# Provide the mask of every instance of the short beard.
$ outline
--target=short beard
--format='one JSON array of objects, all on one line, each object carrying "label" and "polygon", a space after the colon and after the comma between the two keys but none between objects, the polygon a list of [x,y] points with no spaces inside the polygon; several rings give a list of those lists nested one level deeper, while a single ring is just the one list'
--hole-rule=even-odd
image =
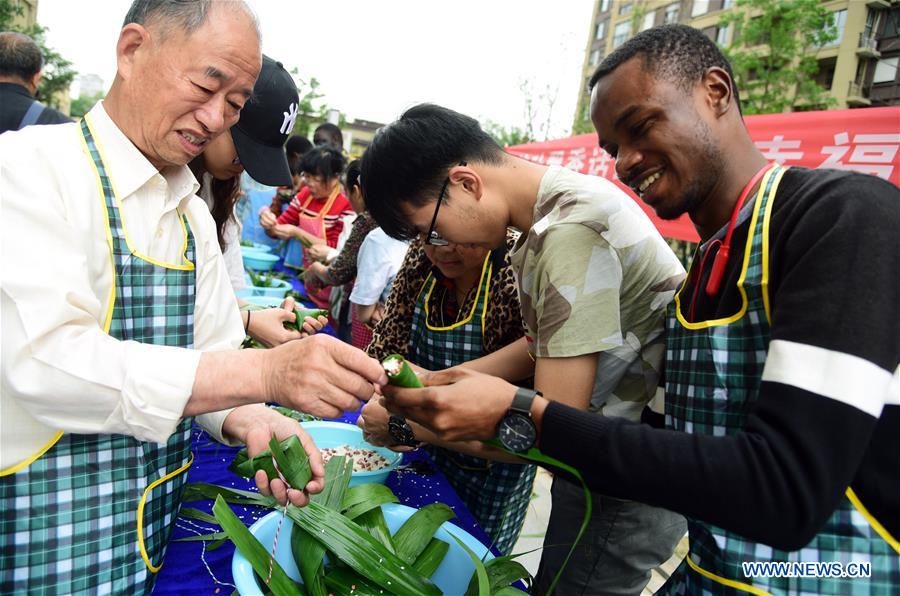
[{"label": "short beard", "polygon": [[712,192],[724,174],[724,160],[721,149],[712,137],[710,129],[706,123],[698,119],[697,128],[697,138],[699,142],[699,151],[700,157],[694,162],[703,165],[703,172],[695,171],[693,176],[688,182],[681,200],[670,208],[662,205],[656,210],[657,216],[664,220],[675,220],[685,213],[692,214],[706,201],[711,198]]}]

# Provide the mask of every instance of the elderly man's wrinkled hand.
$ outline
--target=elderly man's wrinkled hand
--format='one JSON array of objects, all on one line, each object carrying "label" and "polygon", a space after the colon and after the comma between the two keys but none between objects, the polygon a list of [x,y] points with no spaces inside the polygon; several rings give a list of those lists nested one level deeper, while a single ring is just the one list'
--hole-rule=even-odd
[{"label": "elderly man's wrinkled hand", "polygon": [[[252,410],[246,408],[246,432],[244,436],[248,454],[251,458],[268,449],[270,439],[274,435],[280,442],[292,435],[297,435],[309,459],[312,477],[305,487],[289,487],[281,479],[273,479],[271,483],[263,470],[257,472],[254,479],[260,492],[265,495],[275,497],[282,505],[289,501],[296,506],[305,506],[309,501],[309,495],[321,492],[324,487],[324,465],[321,453],[311,438],[298,422],[264,406],[252,406]],[[240,412],[240,407],[235,413]]]},{"label": "elderly man's wrinkled hand", "polygon": [[387,379],[380,363],[360,350],[327,335],[318,334],[298,341],[293,341],[268,351],[265,355],[265,365],[260,372],[266,391],[267,401],[274,401],[297,410],[322,417],[339,417],[344,411],[356,411],[364,401],[368,401],[375,392],[375,386],[385,384]]}]

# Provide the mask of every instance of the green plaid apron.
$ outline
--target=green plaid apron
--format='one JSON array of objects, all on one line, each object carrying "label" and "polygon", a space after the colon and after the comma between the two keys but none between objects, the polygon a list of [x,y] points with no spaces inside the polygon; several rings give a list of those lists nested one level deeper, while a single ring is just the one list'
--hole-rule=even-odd
[{"label": "green plaid apron", "polygon": [[[0,589],[2,593],[66,593],[134,594],[151,593],[176,516],[189,463],[191,419],[185,418],[166,444],[143,442],[128,436],[63,434],[59,441],[28,467],[0,479],[0,538],[3,550]],[[114,302],[103,326],[113,338],[151,344],[192,347],[195,284],[194,241],[185,217],[184,264],[168,265],[148,261],[128,246],[117,200],[86,118],[80,124],[86,147],[96,169],[107,211],[112,262],[115,270]]]},{"label": "green plaid apron", "polygon": [[[499,551],[508,554],[515,543],[524,521],[530,499],[536,466],[494,462],[434,446],[427,446],[428,450],[435,464],[445,476]],[[457,365],[484,356],[483,340],[484,320],[488,307],[492,267],[490,253],[486,258],[473,308],[466,319],[445,328],[428,322],[429,302],[437,281],[431,273],[421,288],[414,310],[409,343],[408,359],[427,369],[436,370]]]},{"label": "green plaid apron", "polygon": [[[680,290],[667,315],[666,426],[684,432],[721,436],[739,433],[757,397],[770,339],[770,320],[767,290],[769,273],[767,250],[771,210],[784,169],[776,166],[764,176],[755,202],[741,280],[746,305],[735,316],[720,320],[691,323],[682,316]],[[863,507],[854,507],[855,496],[848,487],[847,495],[816,537],[805,548],[792,552],[778,550],[766,545],[749,541],[734,533],[695,519],[688,518],[690,549],[688,555],[661,592],[672,594],[767,593],[788,594],[897,594],[900,589],[900,556],[874,529]],[[871,562],[871,577],[867,579],[833,578],[746,578],[740,563],[767,561],[804,562]]]}]

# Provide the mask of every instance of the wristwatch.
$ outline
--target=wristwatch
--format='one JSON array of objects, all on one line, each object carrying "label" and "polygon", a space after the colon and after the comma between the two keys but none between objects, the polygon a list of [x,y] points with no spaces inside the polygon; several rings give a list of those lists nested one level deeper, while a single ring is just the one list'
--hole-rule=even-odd
[{"label": "wristwatch", "polygon": [[519,387],[516,392],[511,405],[509,409],[498,425],[497,438],[503,447],[513,452],[524,452],[534,446],[537,435],[536,427],[531,417],[531,406],[535,396],[542,395],[539,391]]},{"label": "wristwatch", "polygon": [[404,418],[394,415],[390,415],[388,422],[388,432],[395,445],[412,446],[418,446],[419,442],[415,438],[413,430]]}]

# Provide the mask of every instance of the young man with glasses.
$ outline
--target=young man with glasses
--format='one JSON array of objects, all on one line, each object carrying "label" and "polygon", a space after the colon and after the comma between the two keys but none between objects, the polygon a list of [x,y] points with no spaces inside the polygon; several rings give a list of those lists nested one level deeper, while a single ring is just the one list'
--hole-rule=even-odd
[{"label": "young man with glasses", "polygon": [[[463,366],[516,381],[534,374],[534,387],[547,398],[599,414],[637,421],[656,392],[663,353],[664,311],[685,271],[640,207],[611,181],[529,162],[506,154],[474,119],[438,106],[420,104],[378,134],[362,160],[362,186],[370,212],[388,235],[406,240],[422,234],[429,245],[452,243],[495,248],[505,241],[507,226],[523,231],[510,256],[517,277],[526,339]],[[665,510],[594,493],[592,522],[558,586],[560,593],[639,593],[649,579],[651,569],[667,559],[686,530],[683,518]],[[544,546],[572,544],[584,512],[583,492],[569,480],[557,475],[552,488],[553,507]],[[543,594],[564,561],[568,548],[545,548],[534,591]]]}]

